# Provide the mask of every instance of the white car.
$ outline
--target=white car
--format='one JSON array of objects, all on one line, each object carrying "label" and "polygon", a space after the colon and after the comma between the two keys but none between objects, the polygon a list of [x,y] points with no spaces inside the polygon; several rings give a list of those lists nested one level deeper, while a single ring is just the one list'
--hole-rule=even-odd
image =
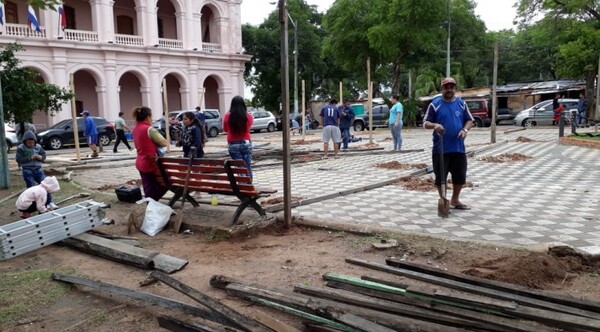
[{"label": "white car", "polygon": [[265,111],[255,111],[250,113],[254,119],[253,123],[250,130],[254,132],[259,132],[265,128],[268,132],[273,132],[276,128],[277,122],[276,118],[271,112]]},{"label": "white car", "polygon": [[16,148],[19,144],[16,133],[15,129],[6,124],[4,126],[6,141],[7,152],[9,152],[13,147]]},{"label": "white car", "polygon": [[[539,125],[551,125],[553,121],[554,112],[552,108],[552,104],[553,100],[547,100],[539,103],[526,110],[521,111],[514,119],[514,124],[518,126],[531,127]],[[565,111],[567,118],[571,118],[569,112],[577,109],[578,103],[578,99],[558,99],[558,102],[565,105]]]}]

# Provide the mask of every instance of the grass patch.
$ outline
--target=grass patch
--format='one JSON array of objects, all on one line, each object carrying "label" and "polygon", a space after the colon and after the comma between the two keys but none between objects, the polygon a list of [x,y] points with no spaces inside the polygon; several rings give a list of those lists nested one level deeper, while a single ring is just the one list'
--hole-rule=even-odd
[{"label": "grass patch", "polygon": [[50,280],[52,273],[57,272],[65,274],[71,274],[75,271],[71,269],[55,271],[44,269],[39,269],[13,273],[5,273],[0,280],[0,325],[12,324],[26,315],[26,314],[31,313],[36,306],[44,306],[53,303],[60,297],[69,291],[70,286],[64,283]]}]

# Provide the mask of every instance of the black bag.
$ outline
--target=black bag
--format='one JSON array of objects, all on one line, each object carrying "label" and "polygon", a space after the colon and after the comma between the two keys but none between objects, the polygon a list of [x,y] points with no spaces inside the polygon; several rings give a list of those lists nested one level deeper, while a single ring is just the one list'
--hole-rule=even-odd
[{"label": "black bag", "polygon": [[119,201],[134,203],[139,200],[142,199],[141,191],[139,187],[135,185],[131,185],[127,184],[128,185],[122,185],[119,187],[115,188],[115,192],[117,196]]}]

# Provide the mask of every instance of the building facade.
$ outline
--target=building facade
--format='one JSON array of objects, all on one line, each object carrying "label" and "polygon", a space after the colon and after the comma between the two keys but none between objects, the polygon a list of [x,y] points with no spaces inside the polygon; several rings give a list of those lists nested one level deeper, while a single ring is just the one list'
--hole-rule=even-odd
[{"label": "building facade", "polygon": [[[4,5],[5,21],[0,26],[0,47],[16,41],[26,50],[16,53],[23,66],[38,71],[40,80],[73,90],[76,96],[74,104],[64,104],[62,112],[53,117],[37,111],[32,121],[40,130],[71,116],[72,106],[79,112],[87,108],[92,115],[114,120],[121,110],[128,114],[132,107],[142,105],[149,106],[153,111],[153,118],[158,119],[165,110],[193,109],[197,107],[217,109],[226,113],[231,97],[244,94],[243,65],[250,58],[242,53],[240,8],[242,0],[67,0],[56,10],[32,9],[25,0],[5,0]],[[39,23],[31,23],[31,10]]]}]

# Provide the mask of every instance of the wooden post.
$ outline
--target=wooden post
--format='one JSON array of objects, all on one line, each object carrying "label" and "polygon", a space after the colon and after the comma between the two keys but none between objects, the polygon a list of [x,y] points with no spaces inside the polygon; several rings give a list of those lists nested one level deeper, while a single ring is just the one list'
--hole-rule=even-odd
[{"label": "wooden post", "polygon": [[341,80],[339,83],[339,93],[340,99],[339,97],[339,102],[342,103],[343,97],[343,84]]},{"label": "wooden post", "polygon": [[10,186],[10,176],[8,160],[7,152],[6,139],[6,134],[4,130],[4,114],[2,98],[2,87],[0,82],[0,149],[1,147],[0,156],[0,165],[2,169],[0,172],[0,187],[7,190]]},{"label": "wooden post", "polygon": [[165,120],[165,135],[168,143],[167,148],[167,152],[171,152],[171,147],[170,126],[170,121],[168,107],[168,103],[167,84],[166,79],[165,77],[162,81],[162,90],[163,112],[163,116]]},{"label": "wooden post", "polygon": [[81,156],[79,140],[78,129],[77,119],[76,98],[74,82],[74,74],[70,74],[69,79],[69,83],[70,89],[73,94],[73,98],[71,100],[71,104],[73,124],[74,138],[76,153],[76,159],[78,163],[81,161]]},{"label": "wooden post", "polygon": [[497,104],[497,86],[498,64],[498,42],[496,41],[494,48],[494,56],[493,73],[492,96],[492,108],[491,115],[492,113],[491,124],[491,143],[496,143],[496,126]]},{"label": "wooden post", "polygon": [[370,62],[370,58],[371,57],[367,58],[367,72],[368,94],[368,105],[367,109],[369,114],[369,144],[373,144],[373,139],[372,134],[373,136],[372,130],[373,132],[372,123],[372,90],[371,73]]},{"label": "wooden post", "polygon": [[305,87],[305,80],[302,80],[302,141],[306,140],[305,139],[306,123],[307,117],[306,119],[306,114]]},{"label": "wooden post", "polygon": [[408,76],[408,96],[409,100],[412,99],[412,71],[413,70],[409,69]]},{"label": "wooden post", "polygon": [[598,68],[598,74],[596,82],[597,91],[596,92],[596,109],[593,119],[594,117],[595,122],[597,122],[600,118],[600,57],[599,55]]}]

